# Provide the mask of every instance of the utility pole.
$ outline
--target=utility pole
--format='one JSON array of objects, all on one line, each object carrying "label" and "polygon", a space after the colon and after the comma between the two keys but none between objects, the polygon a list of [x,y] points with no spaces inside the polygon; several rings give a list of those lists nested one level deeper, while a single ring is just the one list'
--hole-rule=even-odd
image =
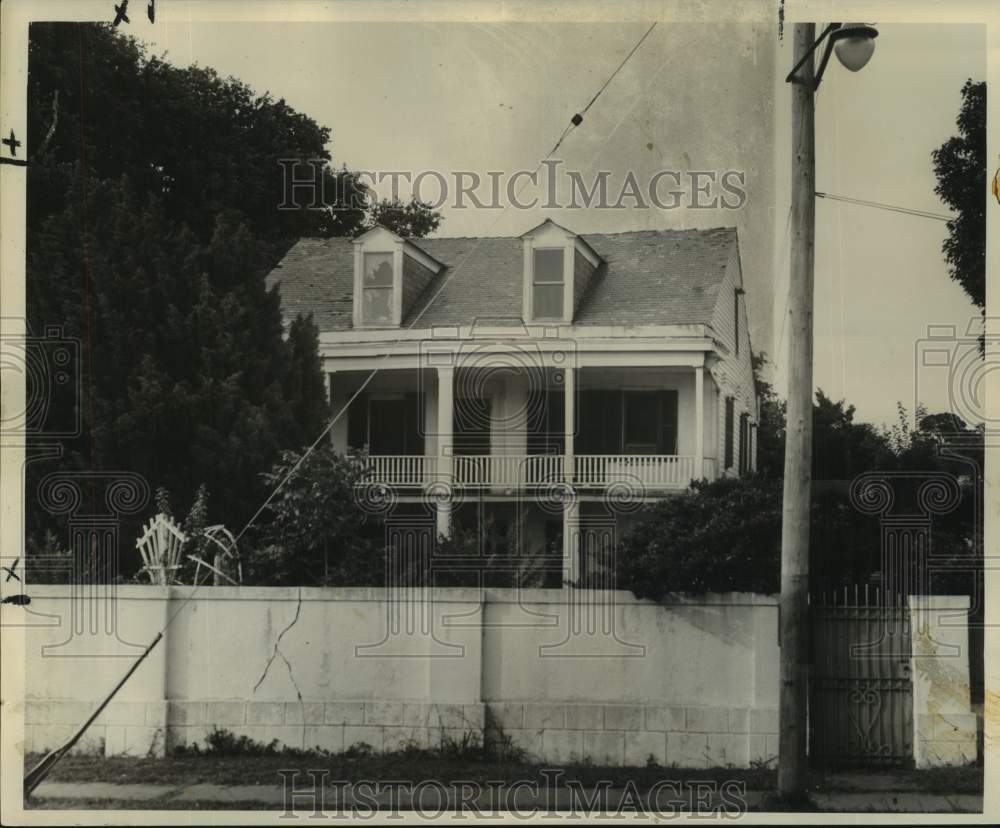
[{"label": "utility pole", "polygon": [[[810,639],[808,600],[813,398],[813,322],[815,199],[814,69],[811,54],[791,85],[792,105],[791,136],[792,140],[790,274],[787,326],[789,330],[787,412],[781,545],[779,751],[778,794],[784,797],[803,796],[806,785],[807,701]],[[794,27],[794,56],[797,63],[815,48],[815,23],[796,23]]]}]

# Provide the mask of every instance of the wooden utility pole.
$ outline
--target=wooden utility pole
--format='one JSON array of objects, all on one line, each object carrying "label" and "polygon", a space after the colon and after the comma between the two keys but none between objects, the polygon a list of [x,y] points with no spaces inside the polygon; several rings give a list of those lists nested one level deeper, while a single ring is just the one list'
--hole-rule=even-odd
[{"label": "wooden utility pole", "polygon": [[[779,750],[778,793],[785,797],[803,796],[806,785],[806,760],[809,630],[808,596],[813,390],[812,386],[815,200],[814,67],[811,58],[804,63],[791,86],[792,102],[791,136],[792,140],[790,274],[787,327],[789,331],[787,409],[781,548]],[[794,47],[796,63],[814,46],[815,23],[796,23],[794,29]]]}]

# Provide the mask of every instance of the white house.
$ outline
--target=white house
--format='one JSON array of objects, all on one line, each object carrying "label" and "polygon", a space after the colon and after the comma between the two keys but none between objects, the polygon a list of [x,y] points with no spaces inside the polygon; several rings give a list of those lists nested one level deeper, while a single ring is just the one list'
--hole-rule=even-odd
[{"label": "white house", "polygon": [[336,450],[368,449],[371,481],[391,487],[397,504],[430,504],[438,532],[447,536],[453,524],[492,518],[492,525],[508,528],[514,521],[524,550],[563,548],[563,579],[574,583],[583,571],[588,531],[620,531],[636,504],[684,490],[693,479],[736,475],[754,468],[757,408],[736,229],[642,231],[579,235],[548,220],[518,237],[404,239],[379,226],[356,238],[302,238],[268,276],[268,286],[278,283],[286,320],[311,313],[320,332],[320,350],[336,420],[330,435]]}]

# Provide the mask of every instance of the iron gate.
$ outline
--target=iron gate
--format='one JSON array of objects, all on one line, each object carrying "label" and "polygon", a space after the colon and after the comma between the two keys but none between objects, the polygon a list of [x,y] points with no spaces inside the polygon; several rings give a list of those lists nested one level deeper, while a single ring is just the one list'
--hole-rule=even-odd
[{"label": "iron gate", "polygon": [[811,761],[818,766],[913,766],[912,682],[910,673],[911,639],[909,611],[904,598],[887,600],[884,593],[870,595],[856,591],[852,594],[826,595],[811,599],[812,665],[809,720],[809,750]]}]

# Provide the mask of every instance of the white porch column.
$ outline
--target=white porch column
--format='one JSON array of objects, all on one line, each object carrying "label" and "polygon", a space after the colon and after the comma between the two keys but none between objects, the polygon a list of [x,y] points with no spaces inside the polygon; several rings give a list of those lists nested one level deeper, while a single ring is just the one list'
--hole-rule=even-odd
[{"label": "white porch column", "polygon": [[563,584],[576,584],[581,575],[581,541],[579,527],[579,503],[575,497],[566,500],[563,511]]},{"label": "white porch column", "polygon": [[[450,488],[453,484],[453,449],[454,367],[437,367],[438,388],[437,411],[437,471],[436,478]],[[449,537],[451,533],[452,504],[450,498],[443,498],[437,504],[437,531],[440,536]]]},{"label": "white porch column", "polygon": [[[334,408],[333,391],[334,393],[334,372],[323,369],[323,373],[325,394],[331,417],[335,417],[338,413]],[[331,446],[336,448],[335,431],[335,425],[330,428],[328,438]]]},{"label": "white porch column", "polygon": [[704,366],[697,366],[694,371],[695,391],[695,450],[693,479],[701,479],[704,475]]},{"label": "white porch column", "polygon": [[575,446],[574,442],[576,418],[575,405],[576,376],[574,367],[563,368],[564,388],[564,478],[565,482],[572,485],[575,479],[574,466]]}]

